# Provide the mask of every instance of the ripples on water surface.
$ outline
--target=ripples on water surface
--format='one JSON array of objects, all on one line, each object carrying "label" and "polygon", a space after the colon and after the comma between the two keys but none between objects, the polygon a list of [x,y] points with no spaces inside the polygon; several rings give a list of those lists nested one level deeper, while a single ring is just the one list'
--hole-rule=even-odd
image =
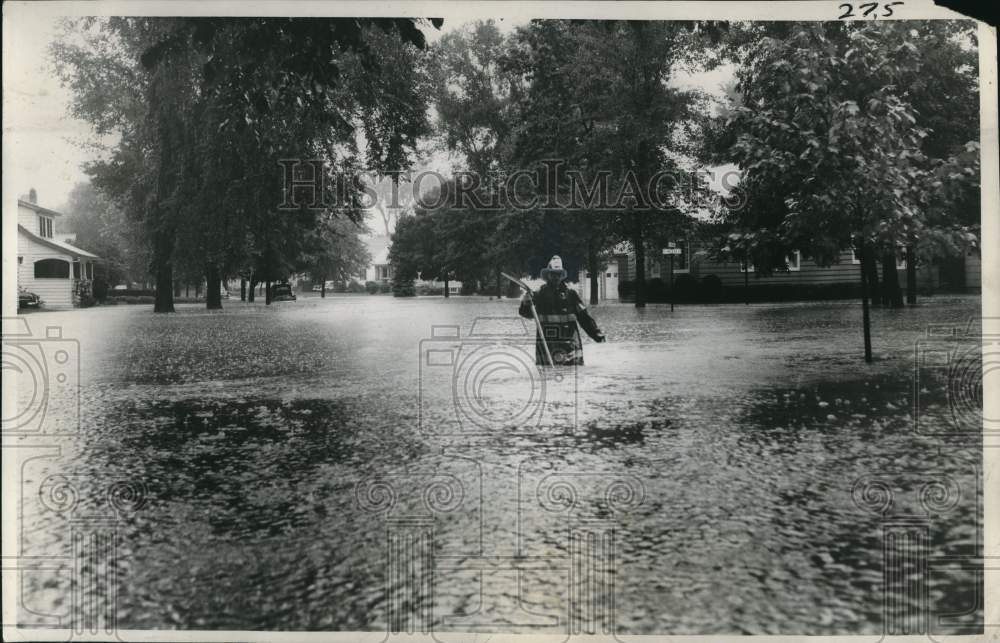
[{"label": "ripples on water surface", "polygon": [[[591,589],[599,603],[572,615],[586,632],[614,585],[616,625],[622,633],[878,633],[883,628],[883,527],[904,515],[923,517],[932,565],[928,600],[936,613],[963,613],[934,628],[959,633],[976,620],[977,575],[957,562],[980,555],[980,455],[976,442],[913,429],[913,348],[930,322],[964,326],[979,315],[979,298],[926,299],[909,311],[873,311],[875,364],[861,361],[860,307],[852,302],[714,307],[600,306],[593,309],[610,342],[585,345],[587,366],[547,384],[544,410],[513,427],[490,421],[524,409],[516,364],[482,385],[480,407],[456,407],[452,384],[459,363],[421,374],[420,357],[434,325],[459,325],[464,336],[478,316],[514,319],[515,302],[464,298],[411,300],[345,295],[266,307],[229,302],[222,313],[181,306],[175,315],[155,316],[144,306],[31,315],[32,326],[59,324],[81,347],[81,431],[24,467],[25,490],[54,474],[66,474],[83,491],[121,480],[145,485],[145,503],[121,518],[119,622],[120,628],[385,629],[388,605],[402,606],[398,613],[433,618],[435,629],[559,632],[585,574],[571,565],[615,550],[613,570]],[[22,555],[69,555],[67,519],[25,491]],[[28,575],[22,614],[66,612],[69,599],[65,580]],[[433,602],[408,594],[397,564],[403,551],[432,551],[435,559],[413,557],[414,579],[435,565]],[[940,382],[931,382],[921,392],[929,414],[924,428],[950,422]],[[471,408],[487,420],[473,429],[455,420]],[[893,605],[906,610],[909,595],[900,592]],[[63,409],[53,403],[48,421],[57,422]],[[452,345],[435,339],[424,350]]]}]

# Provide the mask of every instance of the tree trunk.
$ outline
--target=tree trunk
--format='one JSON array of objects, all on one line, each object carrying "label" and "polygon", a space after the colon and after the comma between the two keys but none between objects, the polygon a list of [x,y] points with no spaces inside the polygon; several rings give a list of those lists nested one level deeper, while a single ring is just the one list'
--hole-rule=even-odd
[{"label": "tree trunk", "polygon": [[502,279],[501,272],[498,268],[495,273],[497,292],[497,298],[502,300]]},{"label": "tree trunk", "polygon": [[172,265],[168,262],[157,266],[156,275],[156,284],[154,306],[154,312],[161,313],[170,312],[174,312],[174,304],[172,288]]},{"label": "tree trunk", "polygon": [[896,265],[896,255],[894,251],[888,251],[882,255],[883,279],[883,300],[886,305],[892,308],[900,308],[904,306],[902,294],[899,283],[898,272]]},{"label": "tree trunk", "polygon": [[449,298],[449,279],[447,275],[444,278],[444,298]]},{"label": "tree trunk", "polygon": [[173,247],[173,239],[172,234],[160,231],[154,243],[155,286],[154,312],[159,313],[174,312],[173,287],[173,275],[171,258]]},{"label": "tree trunk", "polygon": [[249,280],[247,294],[247,299],[248,303],[254,303],[256,293],[257,283],[252,273]]},{"label": "tree trunk", "polygon": [[241,301],[245,302],[247,297],[247,282],[245,278],[241,277],[240,284],[240,293]]},{"label": "tree trunk", "polygon": [[181,293],[181,286],[180,281],[174,280],[173,287],[173,296],[175,299],[180,297]]},{"label": "tree trunk", "polygon": [[326,282],[325,275],[322,280],[321,287],[321,298],[325,298],[326,290]]},{"label": "tree trunk", "polygon": [[221,292],[221,279],[220,272],[217,265],[211,263],[206,268],[206,309],[213,310],[222,309]]},{"label": "tree trunk", "polygon": [[634,244],[636,263],[635,288],[635,308],[644,308],[646,304],[645,293],[645,259],[644,236],[644,227],[642,218],[640,213],[634,213]]},{"label": "tree trunk", "polygon": [[864,341],[864,349],[865,361],[869,363],[872,361],[869,303],[869,278],[868,267],[873,258],[873,254],[868,249],[866,244],[862,241],[861,248],[861,263],[860,270],[861,274],[862,290],[863,331]]},{"label": "tree trunk", "polygon": [[599,274],[601,268],[598,264],[598,255],[596,247],[596,240],[592,237],[588,239],[588,267],[590,286],[590,305],[597,305],[599,302],[599,284],[598,280]]},{"label": "tree trunk", "polygon": [[915,253],[912,245],[906,246],[906,264],[907,286],[907,292],[906,303],[910,305],[915,305],[917,301],[916,268]]},{"label": "tree trunk", "polygon": [[863,274],[866,280],[870,300],[872,304],[880,303],[881,297],[881,289],[879,283],[876,256],[873,248],[866,243],[862,246],[861,253],[861,265]]},{"label": "tree trunk", "polygon": [[265,280],[265,304],[269,306],[272,302],[272,288],[270,280]]}]

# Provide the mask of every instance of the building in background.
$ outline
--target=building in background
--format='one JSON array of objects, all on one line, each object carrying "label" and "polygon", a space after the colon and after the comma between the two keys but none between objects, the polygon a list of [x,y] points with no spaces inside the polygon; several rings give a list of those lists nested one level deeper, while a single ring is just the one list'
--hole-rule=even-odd
[{"label": "building in background", "polygon": [[365,269],[364,274],[358,277],[365,282],[371,281],[381,284],[388,284],[392,281],[393,272],[389,262],[389,249],[392,241],[388,235],[377,235],[363,240],[371,257],[369,265]]},{"label": "building in background", "polygon": [[[717,261],[709,258],[706,249],[696,241],[684,239],[677,242],[682,254],[675,255],[672,280],[668,258],[653,248],[646,251],[646,292],[648,301],[656,301],[673,286],[677,297],[707,301],[729,301],[747,298],[760,301],[803,300],[854,297],[861,288],[859,257],[850,249],[841,252],[839,260],[828,266],[821,266],[795,252],[786,258],[787,270],[774,270],[769,276],[757,275],[752,262],[749,267],[738,261]],[[917,290],[926,294],[938,292],[974,293],[981,292],[981,258],[979,248],[973,247],[960,256],[919,265],[914,272]],[[631,245],[627,242],[614,247],[607,271],[617,271],[619,295],[622,300],[634,300],[636,261]],[[901,251],[896,264],[899,287],[906,293],[908,274],[906,261]],[[877,261],[879,284],[884,279],[882,262]],[[589,294],[589,284],[581,284],[581,294]],[[602,290],[601,300],[609,299]]]},{"label": "building in background", "polygon": [[36,192],[32,187],[26,200],[18,199],[18,233],[17,244],[18,264],[17,277],[18,287],[37,294],[48,308],[66,308],[79,305],[82,298],[91,296],[95,267],[101,260],[98,256],[76,247],[60,239],[73,236],[61,234],[58,230],[58,220],[63,214],[38,205]]}]

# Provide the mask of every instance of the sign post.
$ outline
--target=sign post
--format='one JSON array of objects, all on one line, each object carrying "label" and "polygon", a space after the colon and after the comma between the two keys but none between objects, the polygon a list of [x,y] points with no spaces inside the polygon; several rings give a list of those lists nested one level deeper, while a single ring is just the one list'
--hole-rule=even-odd
[{"label": "sign post", "polygon": [[663,255],[669,256],[669,282],[670,286],[669,290],[670,303],[672,313],[674,310],[674,278],[674,256],[681,254],[682,250],[681,248],[677,248],[675,242],[669,242],[667,247],[662,250]]}]

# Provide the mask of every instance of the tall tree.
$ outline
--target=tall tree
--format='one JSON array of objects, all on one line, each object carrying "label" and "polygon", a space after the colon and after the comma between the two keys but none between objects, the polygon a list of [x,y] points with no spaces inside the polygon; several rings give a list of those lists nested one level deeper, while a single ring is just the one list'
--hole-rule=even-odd
[{"label": "tall tree", "polygon": [[[576,225],[585,230],[586,256],[596,265],[594,249],[604,245],[612,233],[631,240],[636,254],[636,307],[645,306],[644,288],[647,240],[651,225],[673,225],[677,207],[650,202],[648,189],[657,173],[678,170],[670,150],[676,147],[679,125],[691,117],[695,94],[670,85],[673,72],[697,42],[690,38],[690,24],[673,22],[615,21],[535,21],[517,34],[523,54],[518,57],[528,85],[523,108],[526,124],[518,138],[520,158],[563,158],[589,182],[601,171],[612,172],[612,202],[627,207],[608,221],[585,211]],[[624,191],[637,197],[629,204],[617,199]],[[592,264],[590,272],[596,276],[599,268]]]},{"label": "tall tree", "polygon": [[92,167],[97,185],[112,194],[129,197],[129,210],[137,212],[151,243],[157,287],[156,312],[172,311],[172,274],[176,260],[201,260],[208,284],[207,306],[218,307],[218,283],[226,271],[261,265],[270,278],[300,260],[302,233],[314,228],[316,217],[306,212],[279,213],[284,187],[277,160],[327,158],[334,173],[357,158],[355,133],[365,133],[364,158],[375,170],[398,169],[426,127],[426,111],[417,52],[427,44],[414,19],[190,18],[114,18],[68,23],[66,38],[52,50],[65,83],[74,90],[74,112],[93,123],[98,133],[117,133],[120,140],[108,159]]},{"label": "tall tree", "polygon": [[319,280],[321,284],[321,297],[325,297],[327,280],[333,280],[344,283],[363,270],[369,263],[371,258],[366,246],[359,237],[359,233],[366,231],[360,225],[348,219],[328,214],[323,216],[312,234],[305,259],[304,266],[314,281]]},{"label": "tall tree", "polygon": [[[963,244],[970,238],[961,223],[940,214],[949,209],[946,185],[978,178],[975,142],[968,151],[947,161],[926,156],[922,142],[930,133],[921,123],[901,81],[916,74],[922,65],[920,50],[912,44],[910,23],[851,24],[798,23],[782,26],[782,32],[761,33],[746,46],[737,75],[743,102],[729,122],[733,133],[726,157],[744,170],[743,190],[751,196],[748,206],[730,214],[737,231],[730,236],[730,247],[750,258],[763,272],[772,268],[787,253],[795,248],[824,265],[837,259],[842,248],[859,248],[862,275],[866,275],[876,257],[885,261],[890,276],[894,275],[897,247],[936,240],[943,244]],[[865,359],[871,361],[867,279],[862,277]],[[940,168],[960,166],[960,171],[944,172]]]}]

